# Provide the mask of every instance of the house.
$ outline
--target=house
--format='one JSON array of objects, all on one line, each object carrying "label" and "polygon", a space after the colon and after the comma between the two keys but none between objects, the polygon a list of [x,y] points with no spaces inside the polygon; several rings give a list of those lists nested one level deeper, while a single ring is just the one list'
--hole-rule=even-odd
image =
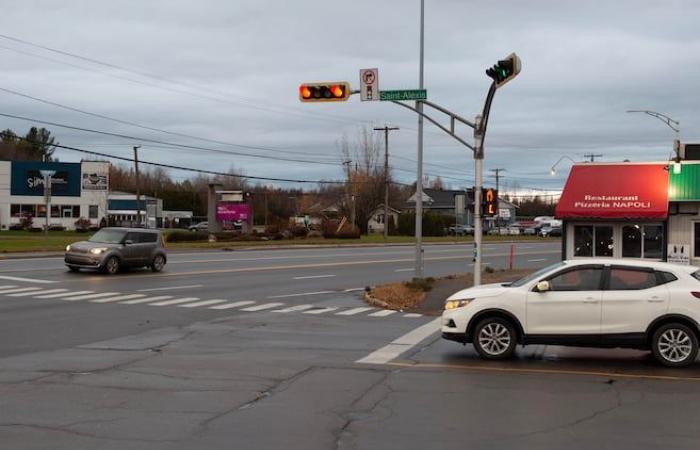
[{"label": "house", "polygon": [[[380,204],[370,213],[367,226],[368,233],[383,233],[385,224],[384,213],[385,213],[383,204]],[[398,221],[400,210],[390,207],[388,209],[390,218],[393,218],[394,224],[395,226],[398,225]]]}]

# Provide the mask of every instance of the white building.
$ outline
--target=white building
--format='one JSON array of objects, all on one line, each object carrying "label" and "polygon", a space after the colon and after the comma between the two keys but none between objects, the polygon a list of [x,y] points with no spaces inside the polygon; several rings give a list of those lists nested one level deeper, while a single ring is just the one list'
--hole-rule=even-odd
[{"label": "white building", "polygon": [[82,218],[89,220],[92,226],[98,226],[107,213],[107,202],[109,182],[109,162],[100,162],[86,161],[79,163],[21,161],[0,161],[0,229],[7,230],[12,224],[19,224],[23,217],[32,216],[34,227],[43,227],[46,222],[46,204],[44,196],[44,179],[41,174],[40,170],[50,170],[55,171],[51,184],[52,191],[49,224],[75,230],[75,222]]}]

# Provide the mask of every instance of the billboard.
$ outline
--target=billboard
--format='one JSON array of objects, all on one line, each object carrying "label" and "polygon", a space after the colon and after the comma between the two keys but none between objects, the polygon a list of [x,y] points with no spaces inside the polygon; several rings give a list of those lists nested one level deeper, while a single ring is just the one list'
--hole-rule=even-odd
[{"label": "billboard", "polygon": [[250,217],[250,208],[249,204],[228,202],[218,202],[216,209],[216,220],[219,222],[247,221]]},{"label": "billboard", "polygon": [[94,171],[82,172],[82,189],[92,191],[104,191],[108,190],[108,170],[92,170]]},{"label": "billboard", "polygon": [[11,195],[32,196],[44,196],[44,178],[39,171],[44,170],[54,170],[55,174],[51,178],[52,196],[58,196],[79,197],[81,194],[81,163],[35,162],[17,162],[13,161],[11,165]]}]

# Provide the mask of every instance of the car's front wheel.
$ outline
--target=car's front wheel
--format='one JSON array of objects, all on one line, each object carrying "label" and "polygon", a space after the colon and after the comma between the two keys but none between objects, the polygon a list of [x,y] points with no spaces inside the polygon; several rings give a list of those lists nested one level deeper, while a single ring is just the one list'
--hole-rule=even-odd
[{"label": "car's front wheel", "polygon": [[517,343],[517,336],[514,328],[511,322],[499,317],[493,317],[484,319],[478,323],[475,329],[473,337],[473,344],[476,350],[482,358],[494,360],[507,359],[513,357]]},{"label": "car's front wheel", "polygon": [[670,323],[662,326],[657,329],[652,338],[652,351],[656,359],[662,364],[671,367],[684,367],[694,362],[697,356],[698,350],[698,339],[696,333],[689,327],[683,324],[677,323]]},{"label": "car's front wheel", "polygon": [[113,275],[118,273],[120,269],[120,262],[118,258],[114,256],[110,256],[106,261],[103,267],[103,272],[110,275]]}]

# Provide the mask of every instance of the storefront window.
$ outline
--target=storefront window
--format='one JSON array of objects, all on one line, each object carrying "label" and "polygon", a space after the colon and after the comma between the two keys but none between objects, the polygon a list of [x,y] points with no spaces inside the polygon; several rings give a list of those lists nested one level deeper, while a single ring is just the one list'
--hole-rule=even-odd
[{"label": "storefront window", "polygon": [[663,256],[663,225],[644,225],[644,258],[659,259]]},{"label": "storefront window", "polygon": [[574,227],[574,256],[579,257],[589,257],[593,256],[593,226],[582,226],[578,225]]},{"label": "storefront window", "polygon": [[51,205],[51,217],[54,218],[59,218],[61,217],[60,206],[56,205]]},{"label": "storefront window", "polygon": [[613,255],[614,244],[613,239],[613,226],[595,226],[595,256],[600,257],[612,257]]},{"label": "storefront window", "polygon": [[20,215],[21,205],[17,204],[12,204],[11,207],[11,216],[14,217],[20,217]]},{"label": "storefront window", "polygon": [[622,256],[625,257],[640,258],[642,254],[642,234],[639,225],[628,225],[622,227]]}]

